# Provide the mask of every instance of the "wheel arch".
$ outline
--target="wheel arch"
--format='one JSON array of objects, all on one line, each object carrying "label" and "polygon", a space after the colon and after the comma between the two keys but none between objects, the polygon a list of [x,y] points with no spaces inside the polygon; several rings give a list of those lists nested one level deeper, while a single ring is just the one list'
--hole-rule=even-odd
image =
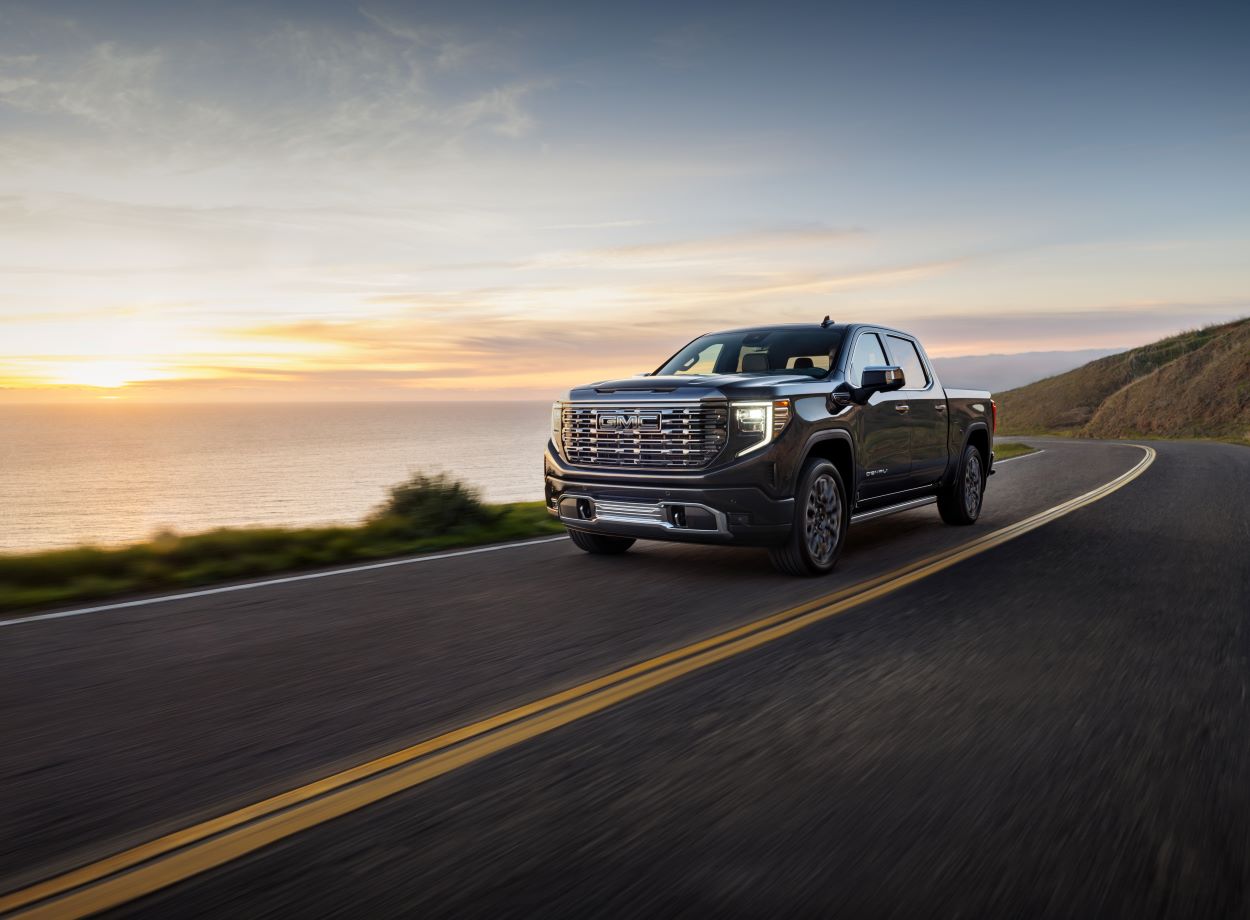
[{"label": "wheel arch", "polygon": [[964,447],[960,455],[969,446],[975,446],[982,455],[983,468],[988,469],[989,464],[990,442],[988,427],[983,423],[975,423],[970,425],[965,438]]},{"label": "wheel arch", "polygon": [[855,458],[854,441],[850,432],[839,429],[815,434],[809,439],[800,462],[795,472],[795,488],[797,488],[798,473],[811,458],[829,459],[841,476],[849,505],[853,505],[856,492]]},{"label": "wheel arch", "polygon": [[969,446],[975,446],[981,455],[983,472],[988,476],[990,465],[990,434],[988,426],[982,422],[975,422],[969,426],[965,432],[957,453],[951,456],[947,475],[943,484],[949,484],[958,473],[963,456]]}]

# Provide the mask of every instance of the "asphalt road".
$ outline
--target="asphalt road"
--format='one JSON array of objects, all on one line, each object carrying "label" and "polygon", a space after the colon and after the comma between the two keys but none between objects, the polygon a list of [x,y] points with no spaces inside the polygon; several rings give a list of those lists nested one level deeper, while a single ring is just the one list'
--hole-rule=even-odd
[{"label": "asphalt road", "polygon": [[[146,916],[621,915],[1250,916],[1250,450],[1222,444],[1159,443],[1155,463],[1125,488],[1035,530],[865,603],[248,854],[117,909]],[[773,574],[762,552],[648,544],[620,558],[586,557],[562,542],[0,628],[0,699],[5,739],[0,755],[0,892],[19,887],[597,676],[894,569],[1035,514],[1114,479],[1141,459],[1141,450],[1124,444],[1044,441],[1044,453],[1003,465],[990,483],[983,520],[974,528],[944,527],[931,507],[855,527],[837,573],[822,581]]]}]

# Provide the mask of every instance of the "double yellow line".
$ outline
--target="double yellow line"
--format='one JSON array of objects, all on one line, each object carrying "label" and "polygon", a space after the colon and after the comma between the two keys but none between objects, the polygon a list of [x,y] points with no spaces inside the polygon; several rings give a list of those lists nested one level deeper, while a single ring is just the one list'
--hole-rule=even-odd
[{"label": "double yellow line", "polygon": [[904,587],[1103,498],[1140,476],[1157,455],[1152,448],[1135,444],[1145,453],[1132,469],[1088,493],[979,538],[814,600],[559,692],[221,816],[156,839],[0,898],[0,913],[18,912],[27,918],[77,918],[115,907],[229,862],[289,836],[411,788],[480,759],[620,703],[670,681],[778,639]]}]

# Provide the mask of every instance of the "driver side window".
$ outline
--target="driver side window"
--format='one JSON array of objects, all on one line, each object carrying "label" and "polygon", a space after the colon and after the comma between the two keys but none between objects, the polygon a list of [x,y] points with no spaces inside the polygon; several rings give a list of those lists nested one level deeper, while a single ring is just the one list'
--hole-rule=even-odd
[{"label": "driver side window", "polygon": [[858,387],[862,385],[862,373],[865,368],[887,366],[888,362],[878,336],[874,333],[864,333],[859,336],[855,344],[847,371],[847,381],[853,386]]}]

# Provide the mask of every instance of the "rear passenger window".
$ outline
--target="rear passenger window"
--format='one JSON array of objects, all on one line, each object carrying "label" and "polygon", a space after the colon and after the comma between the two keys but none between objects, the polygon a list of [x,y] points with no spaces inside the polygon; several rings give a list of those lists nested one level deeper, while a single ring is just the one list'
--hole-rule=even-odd
[{"label": "rear passenger window", "polygon": [[903,390],[918,390],[925,389],[930,383],[922,360],[914,343],[909,340],[891,335],[887,335],[890,350],[898,366],[903,370],[905,379]]}]

